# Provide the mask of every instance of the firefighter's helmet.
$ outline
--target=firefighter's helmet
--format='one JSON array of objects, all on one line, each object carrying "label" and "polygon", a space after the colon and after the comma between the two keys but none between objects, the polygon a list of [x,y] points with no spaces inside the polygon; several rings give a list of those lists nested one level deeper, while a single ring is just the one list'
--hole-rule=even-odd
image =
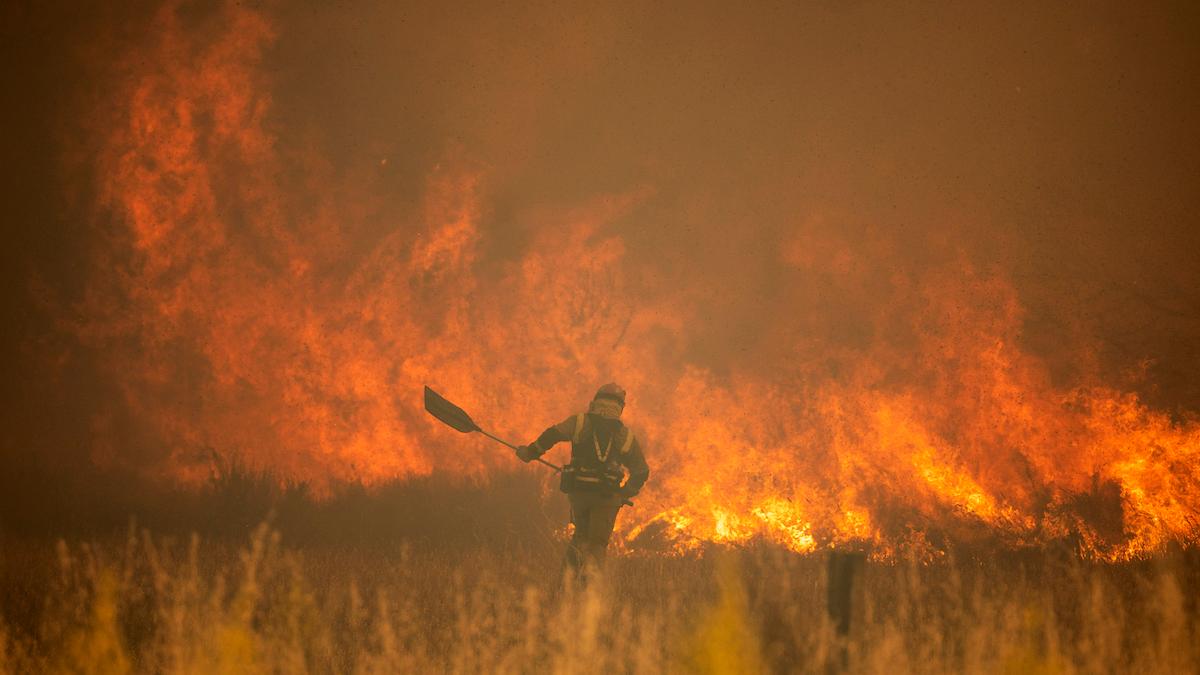
[{"label": "firefighter's helmet", "polygon": [[615,383],[608,383],[598,389],[589,407],[589,412],[608,418],[619,418],[625,405],[626,393],[622,387]]}]

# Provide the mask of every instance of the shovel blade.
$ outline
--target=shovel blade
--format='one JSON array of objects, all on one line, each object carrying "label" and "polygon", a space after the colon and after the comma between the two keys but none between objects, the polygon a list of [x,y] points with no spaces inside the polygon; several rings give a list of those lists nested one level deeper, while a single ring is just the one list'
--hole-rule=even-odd
[{"label": "shovel blade", "polygon": [[425,408],[431,415],[459,432],[467,433],[478,431],[479,428],[465,411],[449,401],[427,386],[424,389],[424,400]]}]

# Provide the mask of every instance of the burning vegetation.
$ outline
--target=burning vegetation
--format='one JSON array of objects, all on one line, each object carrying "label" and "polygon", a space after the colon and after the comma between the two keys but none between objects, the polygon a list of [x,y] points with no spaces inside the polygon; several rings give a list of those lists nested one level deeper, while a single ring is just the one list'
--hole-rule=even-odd
[{"label": "burning vegetation", "polygon": [[[0,263],[5,368],[0,429],[0,672],[1195,672],[1200,666],[1200,264],[1200,190],[1200,13],[1182,4],[981,6],[977,3],[806,3],[698,8],[692,3],[506,3],[281,3],[154,1],[113,6],[43,3],[0,10],[0,63],[21,64],[4,107],[12,223]],[[461,431],[486,430],[519,452],[559,468],[589,419],[599,466],[572,475],[612,487],[612,451],[646,482],[629,509],[596,499],[589,528],[573,532],[552,471]],[[565,540],[577,534],[598,561],[613,509],[617,526],[602,575],[562,562]]]},{"label": "burning vegetation", "polygon": [[[60,320],[94,357],[115,396],[94,414],[91,461],[103,466],[136,464],[144,476],[194,486],[211,476],[214,454],[311,485],[319,496],[344,481],[372,485],[436,472],[476,480],[519,468],[502,453],[439,432],[420,406],[423,384],[453,394],[507,437],[526,438],[583,403],[595,385],[615,377],[630,390],[629,418],[645,439],[655,478],[639,503],[618,524],[624,547],[684,551],[709,543],[769,541],[801,553],[833,546],[864,549],[884,560],[905,551],[936,559],[952,541],[1022,548],[1065,542],[1087,557],[1113,561],[1150,556],[1172,543],[1191,546],[1200,534],[1199,422],[1149,406],[1133,382],[1114,382],[1097,358],[1101,346],[1067,325],[1059,349],[1034,349],[1027,338],[1028,312],[1011,270],[953,234],[964,231],[950,216],[915,242],[844,216],[796,213],[781,226],[755,233],[767,246],[750,252],[728,223],[652,237],[663,210],[654,184],[637,185],[515,214],[496,200],[503,169],[474,159],[468,145],[451,146],[414,170],[408,201],[392,199],[388,157],[346,170],[322,156],[319,133],[303,132],[281,112],[271,60],[281,36],[271,13],[234,4],[192,17],[172,3],[156,13],[140,42],[117,51],[89,116],[95,201],[86,290]],[[150,450],[128,451],[129,438],[145,438]],[[704,267],[714,251],[736,259]],[[677,254],[700,250],[699,266]]]}]

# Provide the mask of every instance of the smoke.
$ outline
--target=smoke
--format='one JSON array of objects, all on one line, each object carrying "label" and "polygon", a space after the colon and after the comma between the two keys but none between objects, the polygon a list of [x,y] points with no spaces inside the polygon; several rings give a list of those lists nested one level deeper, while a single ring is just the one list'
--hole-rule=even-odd
[{"label": "smoke", "polygon": [[[457,7],[169,5],[93,18],[76,51],[74,93],[54,133],[63,158],[56,183],[81,223],[68,246],[47,246],[32,286],[55,328],[28,346],[50,387],[78,384],[73,404],[88,461],[188,483],[205,478],[215,452],[308,481],[383,480],[438,471],[486,477],[512,460],[441,430],[420,411],[420,384],[432,384],[504,435],[523,442],[582,406],[595,386],[615,378],[631,390],[629,415],[651,448],[657,490],[631,538],[657,522],[678,537],[735,540],[763,534],[799,548],[844,538],[894,542],[912,522],[937,522],[956,533],[979,526],[1016,544],[1076,531],[1101,555],[1194,537],[1195,478],[1183,467],[1196,450],[1197,351],[1177,338],[1196,333],[1196,159],[1194,17],[1175,10],[875,6],[871,3],[699,11],[686,7],[521,5],[499,12],[487,4]],[[1103,483],[1121,486],[1121,534],[1103,542],[1075,503]],[[75,254],[85,262],[55,274]]]}]

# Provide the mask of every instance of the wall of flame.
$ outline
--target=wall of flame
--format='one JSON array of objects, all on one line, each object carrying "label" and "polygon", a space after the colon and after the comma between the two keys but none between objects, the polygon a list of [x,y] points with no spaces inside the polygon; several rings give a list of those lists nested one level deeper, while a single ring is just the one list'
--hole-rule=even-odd
[{"label": "wall of flame", "polygon": [[[475,477],[521,468],[506,453],[438,426],[421,408],[421,387],[427,383],[462,405],[498,434],[522,442],[584,405],[596,385],[616,379],[630,390],[629,420],[643,437],[654,473],[642,500],[622,517],[623,539],[629,547],[663,542],[678,549],[764,538],[803,552],[834,544],[868,545],[885,555],[900,545],[936,552],[946,540],[989,540],[1016,547],[1072,539],[1090,556],[1117,559],[1154,553],[1170,542],[1194,543],[1200,531],[1200,423],[1171,417],[1080,369],[1065,382],[1046,358],[1023,345],[1026,310],[1006,268],[978,262],[948,234],[937,255],[911,263],[887,232],[862,232],[828,214],[798,214],[752,254],[714,266],[670,259],[671,242],[703,236],[711,249],[740,257],[739,221],[698,236],[685,227],[652,234],[670,196],[636,184],[506,215],[493,188],[497,167],[474,157],[469,141],[444,143],[402,206],[385,194],[387,162],[346,172],[322,155],[320,133],[286,122],[270,63],[281,37],[270,13],[229,3],[195,29],[175,4],[158,11],[144,40],[113,57],[112,76],[95,102],[94,215],[97,235],[86,291],[71,312],[72,331],[99,359],[120,393],[96,419],[96,462],[120,462],[126,441],[105,420],[123,415],[161,450],[141,467],[147,474],[195,484],[210,475],[214,453],[319,485],[340,481],[375,483],[437,471]],[[1089,345],[1077,344],[1078,363],[1087,363]],[[715,339],[723,357],[708,358]]]}]

